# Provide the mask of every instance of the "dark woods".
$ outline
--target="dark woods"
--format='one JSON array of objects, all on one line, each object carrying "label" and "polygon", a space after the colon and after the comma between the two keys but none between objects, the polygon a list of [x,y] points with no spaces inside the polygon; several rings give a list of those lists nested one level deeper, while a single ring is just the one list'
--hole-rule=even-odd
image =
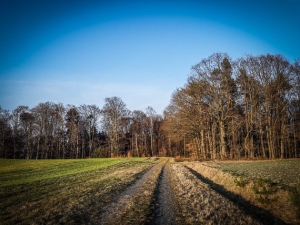
[{"label": "dark woods", "polygon": [[300,157],[300,60],[290,63],[282,55],[265,55],[255,56],[247,55],[234,61],[226,54],[216,53],[193,66],[186,84],[173,93],[170,103],[165,110],[163,117],[157,114],[152,107],[148,107],[145,112],[136,110],[131,113],[120,98],[114,97],[105,99],[105,103],[102,109],[95,105],[66,106],[49,102],[42,103],[31,109],[25,106],[20,106],[11,112],[0,108],[0,158],[25,158],[30,159],[107,157],[132,156],[179,156],[200,159],[277,158],[291,158]]},{"label": "dark woods", "polygon": [[55,158],[75,158],[98,157],[150,156],[162,154],[167,156],[166,152],[162,153],[158,152],[162,149],[161,125],[162,121],[162,117],[156,114],[154,110],[150,107],[146,108],[146,113],[139,111],[130,112],[120,98],[115,97],[105,99],[105,104],[102,109],[95,105],[81,105],[78,107],[71,105],[56,104],[51,102],[41,103],[31,109],[25,106],[20,106],[10,113],[6,110],[0,109],[1,142],[0,149],[0,158],[52,159]]}]

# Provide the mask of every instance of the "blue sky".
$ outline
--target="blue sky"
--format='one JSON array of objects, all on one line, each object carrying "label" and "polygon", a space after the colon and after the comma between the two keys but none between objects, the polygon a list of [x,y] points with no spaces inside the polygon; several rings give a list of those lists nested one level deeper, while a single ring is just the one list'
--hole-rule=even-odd
[{"label": "blue sky", "polygon": [[48,101],[67,104],[95,104],[102,108],[105,97],[119,96],[130,110],[143,110],[150,105],[160,114],[168,104],[172,93],[177,87],[183,87],[192,66],[201,60],[216,52],[226,52],[234,59],[242,56],[246,53],[255,55],[268,53],[284,55],[289,61],[300,58],[300,0],[254,0],[178,1],[146,1],[38,0],[0,0],[0,106],[5,109],[13,110],[20,105],[35,106],[39,103]]}]

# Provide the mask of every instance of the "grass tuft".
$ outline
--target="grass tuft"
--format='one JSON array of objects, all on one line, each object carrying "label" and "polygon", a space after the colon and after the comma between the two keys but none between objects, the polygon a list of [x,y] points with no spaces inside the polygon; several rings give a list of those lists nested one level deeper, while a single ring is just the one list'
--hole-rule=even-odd
[{"label": "grass tuft", "polygon": [[297,213],[297,218],[299,218],[300,220],[300,186],[295,187],[294,185],[294,187],[290,187],[289,193],[290,197],[290,200],[293,205],[297,208],[296,215]]},{"label": "grass tuft", "polygon": [[236,186],[244,188],[249,182],[245,177],[241,176],[237,177],[234,179],[234,181],[236,185]]},{"label": "grass tuft", "polygon": [[278,198],[276,197],[272,197],[272,195],[276,193],[278,190],[278,188],[276,184],[271,182],[271,181],[260,178],[254,181],[254,183],[253,190],[256,195],[256,199],[259,203],[264,204],[269,204],[278,200]]}]

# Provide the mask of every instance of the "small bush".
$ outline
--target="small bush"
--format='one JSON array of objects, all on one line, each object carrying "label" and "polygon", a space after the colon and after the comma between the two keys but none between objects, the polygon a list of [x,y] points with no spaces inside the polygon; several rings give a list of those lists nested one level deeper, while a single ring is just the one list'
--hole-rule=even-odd
[{"label": "small bush", "polygon": [[300,186],[296,187],[290,187],[289,193],[290,197],[290,200],[293,205],[297,208],[297,217],[300,218]]},{"label": "small bush", "polygon": [[235,178],[234,183],[235,181],[236,186],[244,188],[249,182],[245,177],[240,177],[242,176]]},{"label": "small bush", "polygon": [[103,148],[99,147],[100,148],[95,149],[92,154],[92,156],[91,154],[92,158],[102,158],[107,157],[106,150],[107,149]]},{"label": "small bush", "polygon": [[273,197],[272,199],[271,195],[275,194],[278,190],[278,188],[276,184],[266,180],[262,179],[257,179],[259,180],[254,181],[254,185],[252,189],[257,196],[256,199],[259,203],[264,204],[269,204],[273,202],[277,201],[278,197]]}]

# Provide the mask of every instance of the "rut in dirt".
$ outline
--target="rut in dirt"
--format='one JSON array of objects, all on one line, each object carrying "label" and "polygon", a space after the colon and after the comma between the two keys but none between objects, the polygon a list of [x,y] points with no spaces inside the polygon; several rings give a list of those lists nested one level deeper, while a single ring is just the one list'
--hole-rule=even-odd
[{"label": "rut in dirt", "polygon": [[179,164],[172,164],[170,169],[173,176],[171,176],[174,193],[179,204],[180,211],[178,221],[180,220],[180,224],[216,224],[220,225],[224,224],[231,225],[249,225],[247,224],[256,225],[261,225],[263,224],[243,211],[238,205],[221,195],[210,187],[184,166]]},{"label": "rut in dirt", "polygon": [[136,195],[139,190],[140,187],[147,179],[153,172],[157,166],[156,164],[155,166],[151,167],[144,175],[133,184],[129,187],[119,196],[112,202],[104,207],[102,210],[99,220],[98,219],[99,224],[114,224],[115,219],[117,218],[120,212],[122,212],[122,211],[129,201],[131,199]]},{"label": "rut in dirt", "polygon": [[154,218],[151,222],[151,224],[156,225],[160,224],[171,225],[175,224],[175,212],[174,207],[175,209],[173,198],[172,190],[170,185],[169,174],[169,164],[167,163],[164,167],[160,177],[159,180],[158,186],[155,194],[155,198],[156,206],[153,213]]}]

